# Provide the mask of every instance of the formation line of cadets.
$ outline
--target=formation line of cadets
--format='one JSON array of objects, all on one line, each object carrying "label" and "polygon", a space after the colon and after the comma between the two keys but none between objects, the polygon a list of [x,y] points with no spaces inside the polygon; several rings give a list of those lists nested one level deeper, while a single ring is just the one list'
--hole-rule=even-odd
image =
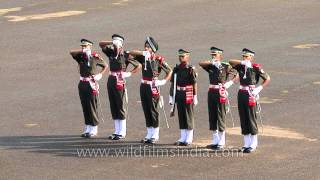
[{"label": "formation line of cadets", "polygon": [[[124,37],[115,33],[110,41],[101,41],[99,45],[103,53],[109,58],[109,66],[98,53],[92,50],[93,43],[86,39],[81,39],[80,43],[81,49],[70,50],[70,53],[79,65],[80,79],[78,86],[85,124],[84,132],[80,136],[87,138],[97,136],[98,132],[98,110],[99,86],[98,82],[109,68],[109,75],[107,85],[108,94],[112,118],[114,122],[114,131],[108,138],[112,140],[120,140],[126,138],[126,121],[128,101],[126,83],[126,79],[141,70],[142,74],[140,89],[140,94],[142,106],[145,118],[146,130],[146,135],[141,141],[142,143],[153,144],[159,142],[159,107],[164,105],[162,96],[160,94],[160,87],[165,85],[167,82],[171,82],[170,90],[169,101],[172,116],[177,108],[180,132],[180,137],[174,144],[178,146],[187,146],[192,144],[193,139],[194,117],[194,107],[198,104],[197,93],[197,73],[194,66],[189,64],[190,54],[187,50],[179,49],[178,51],[179,63],[172,69],[161,55],[157,54],[159,47],[157,42],[151,37],[147,37],[144,46],[144,50],[138,50],[124,51]],[[213,132],[212,137],[212,143],[206,147],[216,150],[220,150],[224,148],[226,144],[225,136],[228,95],[227,89],[232,86],[235,82],[240,82],[238,94],[238,109],[240,118],[241,130],[244,140],[244,144],[241,150],[245,153],[249,153],[255,151],[258,145],[257,104],[261,90],[266,87],[270,80],[269,75],[262,69],[261,65],[253,62],[255,52],[246,48],[242,50],[242,60],[232,59],[227,62],[222,60],[223,50],[216,47],[210,47],[210,53],[213,59],[200,61],[199,65],[209,74],[209,84],[207,101],[208,105],[209,121],[209,129]],[[164,71],[165,77],[159,80],[159,75]],[[126,71],[129,65],[133,66],[132,71]],[[258,83],[261,78],[263,83]]]}]

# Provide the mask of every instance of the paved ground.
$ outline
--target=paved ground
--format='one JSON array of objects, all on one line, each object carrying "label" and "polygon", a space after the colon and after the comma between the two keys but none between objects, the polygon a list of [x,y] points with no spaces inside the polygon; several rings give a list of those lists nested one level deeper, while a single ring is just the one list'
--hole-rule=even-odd
[{"label": "paved ground", "polygon": [[[0,97],[0,167],[0,179],[161,179],[319,179],[319,112],[319,74],[320,33],[319,14],[320,2],[315,0],[302,1],[296,0],[289,1],[271,0],[267,1],[233,0],[224,1],[212,0],[157,1],[127,0],[94,0],[90,1],[78,0],[63,1],[53,0],[12,0],[0,2],[0,24],[1,28],[0,43],[1,54],[0,75],[1,86]],[[225,58],[239,58],[242,47],[247,47],[257,51],[256,59],[272,77],[271,85],[263,91],[263,113],[265,128],[264,134],[260,138],[260,146],[256,153],[248,155],[233,153],[232,149],[242,146],[242,137],[238,135],[238,128],[229,128],[228,143],[229,151],[217,153],[205,150],[204,146],[210,142],[211,134],[208,130],[206,95],[208,80],[205,72],[199,68],[199,104],[196,109],[195,145],[190,149],[177,149],[171,145],[179,136],[177,121],[170,119],[171,129],[161,128],[161,143],[154,147],[144,147],[137,142],[145,134],[144,121],[138,94],[139,74],[129,80],[130,100],[130,115],[128,135],[126,141],[115,143],[105,139],[112,131],[112,125],[106,93],[106,79],[101,81],[102,93],[101,99],[105,120],[99,127],[100,138],[85,140],[78,137],[83,125],[80,103],[77,92],[78,74],[77,66],[68,53],[69,49],[78,47],[79,39],[84,37],[97,42],[110,37],[114,33],[122,34],[126,37],[127,49],[142,48],[145,36],[150,35],[159,41],[160,53],[166,57],[169,64],[174,65],[177,61],[176,53],[178,48],[185,48],[192,51],[192,63],[196,65],[199,60],[207,59],[210,46],[214,45],[225,49]],[[112,149],[108,157],[78,157],[78,152],[87,148]],[[151,154],[160,149],[171,151],[171,157],[156,157]],[[117,155],[115,149],[130,149],[121,157],[109,157]],[[236,126],[240,126],[235,105],[232,109],[235,117]],[[234,106],[236,86],[232,86],[231,91]],[[167,95],[169,86],[161,90]],[[139,152],[146,153],[145,157],[140,156]],[[201,153],[207,157],[201,157],[197,152]],[[135,153],[136,157],[126,157]]]}]

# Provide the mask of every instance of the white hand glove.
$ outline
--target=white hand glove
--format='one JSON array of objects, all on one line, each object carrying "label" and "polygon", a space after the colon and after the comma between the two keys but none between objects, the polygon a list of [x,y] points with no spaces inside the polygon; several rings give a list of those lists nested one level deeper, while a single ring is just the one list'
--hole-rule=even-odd
[{"label": "white hand glove", "polygon": [[221,66],[221,62],[219,61],[217,61],[213,59],[212,61],[212,65],[218,68]]},{"label": "white hand glove", "polygon": [[148,59],[152,56],[151,55],[149,51],[143,51],[143,57],[144,55],[146,59]]},{"label": "white hand glove", "polygon": [[94,75],[93,79],[94,77],[94,80],[98,81],[102,78],[102,74],[100,73],[95,75]]},{"label": "white hand glove", "polygon": [[196,106],[198,103],[197,95],[194,95],[193,98],[193,104]]},{"label": "white hand glove", "polygon": [[227,82],[224,84],[224,85],[226,89],[227,89],[233,85],[235,83],[231,80]]},{"label": "white hand glove", "polygon": [[172,105],[174,104],[173,97],[171,96],[169,96],[169,104]]},{"label": "white hand glove", "polygon": [[252,64],[251,61],[247,60],[243,60],[242,62],[241,60],[241,64],[246,66],[247,67],[252,68]]},{"label": "white hand glove", "polygon": [[256,87],[252,92],[253,97],[254,96],[257,96],[263,88],[263,86],[259,85],[261,86]]},{"label": "white hand glove", "polygon": [[165,85],[167,81],[165,80],[155,80],[155,83],[154,81],[155,86],[161,86]]},{"label": "white hand glove", "polygon": [[123,72],[122,76],[124,77],[122,78],[127,78],[131,76],[133,74],[130,72]]},{"label": "white hand glove", "polygon": [[112,42],[117,48],[121,48],[123,45],[121,40],[113,40]]}]

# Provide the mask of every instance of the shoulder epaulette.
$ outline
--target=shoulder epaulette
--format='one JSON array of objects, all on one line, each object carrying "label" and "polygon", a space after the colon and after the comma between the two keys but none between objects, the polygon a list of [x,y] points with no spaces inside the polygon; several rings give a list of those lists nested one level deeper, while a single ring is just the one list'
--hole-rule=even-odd
[{"label": "shoulder epaulette", "polygon": [[226,61],[223,61],[220,63],[226,65],[230,66],[230,63]]},{"label": "shoulder epaulette", "polygon": [[166,59],[164,57],[159,55],[158,57],[157,55],[155,59],[159,61],[161,63]]},{"label": "shoulder epaulette", "polygon": [[253,68],[260,69],[261,69],[261,65],[256,63],[254,63],[252,64]]},{"label": "shoulder epaulette", "polygon": [[99,54],[98,53],[94,51],[94,52],[91,53],[92,56],[96,58],[100,57],[99,56]]}]

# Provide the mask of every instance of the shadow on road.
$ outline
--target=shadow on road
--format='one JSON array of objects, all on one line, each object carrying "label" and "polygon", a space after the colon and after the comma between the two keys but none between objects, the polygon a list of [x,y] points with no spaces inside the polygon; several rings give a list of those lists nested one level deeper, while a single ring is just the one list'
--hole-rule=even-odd
[{"label": "shadow on road", "polygon": [[178,147],[171,144],[166,144],[146,145],[139,142],[141,141],[113,141],[106,138],[96,138],[86,139],[73,135],[66,136],[58,135],[52,135],[48,136],[10,136],[0,137],[0,148],[10,150],[22,150],[33,153],[42,153],[51,154],[55,156],[76,157],[82,158],[103,157],[159,157],[194,156],[201,156],[220,153],[238,152],[238,149],[225,149],[221,151],[215,151],[205,148],[207,147],[192,146]]}]

